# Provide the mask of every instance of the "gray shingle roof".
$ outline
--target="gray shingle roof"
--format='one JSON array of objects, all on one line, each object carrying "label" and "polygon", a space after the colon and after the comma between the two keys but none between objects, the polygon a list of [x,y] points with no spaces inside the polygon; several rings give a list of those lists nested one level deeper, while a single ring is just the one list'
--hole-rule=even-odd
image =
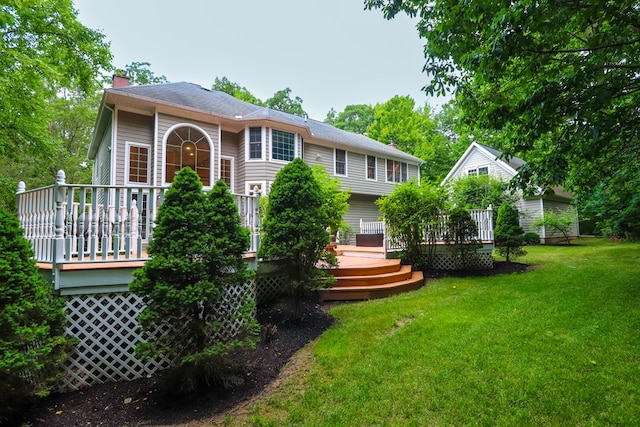
[{"label": "gray shingle roof", "polygon": [[342,130],[325,123],[276,110],[251,104],[233,97],[223,92],[207,89],[195,84],[183,82],[165,84],[132,86],[117,88],[109,88],[106,92],[121,93],[162,103],[203,111],[216,116],[224,116],[230,119],[269,119],[273,121],[308,129],[313,137],[322,140],[356,151],[365,152],[372,152],[382,156],[388,156],[414,163],[422,163],[421,159],[362,135]]},{"label": "gray shingle roof", "polygon": [[[527,163],[520,158],[514,156],[509,159],[501,159],[506,163],[514,169],[517,170],[521,166]],[[496,159],[500,158],[503,154],[503,152],[483,144],[477,143],[481,146],[495,156]]]}]

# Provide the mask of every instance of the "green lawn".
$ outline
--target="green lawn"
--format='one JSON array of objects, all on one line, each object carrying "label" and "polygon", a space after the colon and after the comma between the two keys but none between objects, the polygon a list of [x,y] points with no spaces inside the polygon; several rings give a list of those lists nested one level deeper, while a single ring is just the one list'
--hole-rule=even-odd
[{"label": "green lawn", "polygon": [[616,243],[598,239],[584,239],[569,247],[528,247],[529,255],[518,260],[532,265],[528,273],[474,278],[449,278],[429,281],[421,290],[386,299],[337,306],[331,311],[337,322],[317,342],[313,351],[316,361],[305,374],[290,381],[279,394],[254,407],[250,420],[226,420],[231,424],[246,422],[255,425],[361,426],[486,425],[529,426],[640,425],[640,244]]}]

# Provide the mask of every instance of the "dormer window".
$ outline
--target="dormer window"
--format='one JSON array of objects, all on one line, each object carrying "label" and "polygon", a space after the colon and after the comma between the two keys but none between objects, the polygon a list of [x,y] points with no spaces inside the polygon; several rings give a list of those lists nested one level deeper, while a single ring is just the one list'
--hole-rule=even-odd
[{"label": "dormer window", "polygon": [[179,170],[185,167],[189,167],[197,173],[203,186],[210,186],[211,166],[211,151],[209,142],[203,133],[198,129],[187,126],[182,126],[171,131],[167,137],[166,142],[166,158],[165,181],[170,184]]}]

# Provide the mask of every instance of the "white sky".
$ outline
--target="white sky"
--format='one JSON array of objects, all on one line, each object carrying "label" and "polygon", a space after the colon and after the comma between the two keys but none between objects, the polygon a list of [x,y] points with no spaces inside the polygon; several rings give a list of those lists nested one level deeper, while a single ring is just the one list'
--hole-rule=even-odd
[{"label": "white sky", "polygon": [[290,87],[292,97],[298,96],[303,99],[303,108],[313,119],[324,120],[330,108],[341,112],[346,105],[383,103],[396,95],[410,95],[419,107],[428,104],[434,109],[446,101],[442,98],[428,99],[421,89],[427,81],[427,76],[421,72],[424,63],[423,44],[415,27],[417,22],[402,14],[390,21],[385,20],[380,10],[366,11],[363,0],[188,0],[170,2],[165,0],[74,0],[80,22],[87,27],[101,31],[111,45],[115,66],[121,68],[132,62],[149,62],[153,74],[166,76],[170,82],[188,81],[210,89],[216,77],[224,77],[245,87],[258,98],[265,100],[279,90]]}]

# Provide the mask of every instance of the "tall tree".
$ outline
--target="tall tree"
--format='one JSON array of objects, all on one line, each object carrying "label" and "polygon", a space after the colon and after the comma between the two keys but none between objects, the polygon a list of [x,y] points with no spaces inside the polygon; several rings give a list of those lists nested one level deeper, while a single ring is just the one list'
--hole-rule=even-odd
[{"label": "tall tree", "polygon": [[231,82],[227,77],[217,78],[216,76],[212,89],[224,92],[234,97],[250,103],[256,105],[262,106],[265,103],[259,99],[252,94],[247,88],[238,84],[239,83]]},{"label": "tall tree", "polygon": [[154,74],[150,67],[152,65],[148,62],[135,62],[128,64],[122,69],[118,69],[114,71],[114,74],[125,75],[130,78],[130,84],[143,85],[168,83],[166,76],[162,75],[158,76]]},{"label": "tall tree", "polygon": [[367,104],[356,104],[354,105],[347,105],[343,111],[338,113],[333,109],[330,110],[326,117],[325,122],[337,128],[361,134],[367,134],[367,129],[374,119],[374,107]]},{"label": "tall tree", "polygon": [[303,117],[308,115],[302,108],[303,99],[299,97],[291,98],[291,89],[287,87],[285,89],[278,91],[270,98],[266,100],[266,105],[270,108]]},{"label": "tall tree", "polygon": [[418,27],[420,36],[425,38],[426,72],[432,77],[426,88],[428,93],[440,93],[455,88],[457,99],[474,120],[483,127],[503,131],[508,135],[503,150],[507,155],[518,154],[527,159],[528,167],[520,171],[518,180],[523,184],[555,184],[567,181],[573,188],[590,187],[627,167],[624,156],[640,157],[640,143],[637,124],[640,120],[640,45],[640,9],[636,0],[595,0],[587,2],[574,1],[528,0],[507,3],[490,0],[471,0],[462,5],[456,0],[365,0],[366,8],[381,8],[386,18],[391,19],[402,11],[421,18]]},{"label": "tall tree", "polygon": [[17,0],[6,0],[0,8],[0,76],[0,126],[0,155],[5,156],[46,147],[48,136],[48,119],[46,103],[60,87],[73,87],[88,93],[96,88],[97,76],[104,70],[110,69],[111,54],[102,33],[84,27],[79,22],[71,0],[43,0],[26,2]]}]

